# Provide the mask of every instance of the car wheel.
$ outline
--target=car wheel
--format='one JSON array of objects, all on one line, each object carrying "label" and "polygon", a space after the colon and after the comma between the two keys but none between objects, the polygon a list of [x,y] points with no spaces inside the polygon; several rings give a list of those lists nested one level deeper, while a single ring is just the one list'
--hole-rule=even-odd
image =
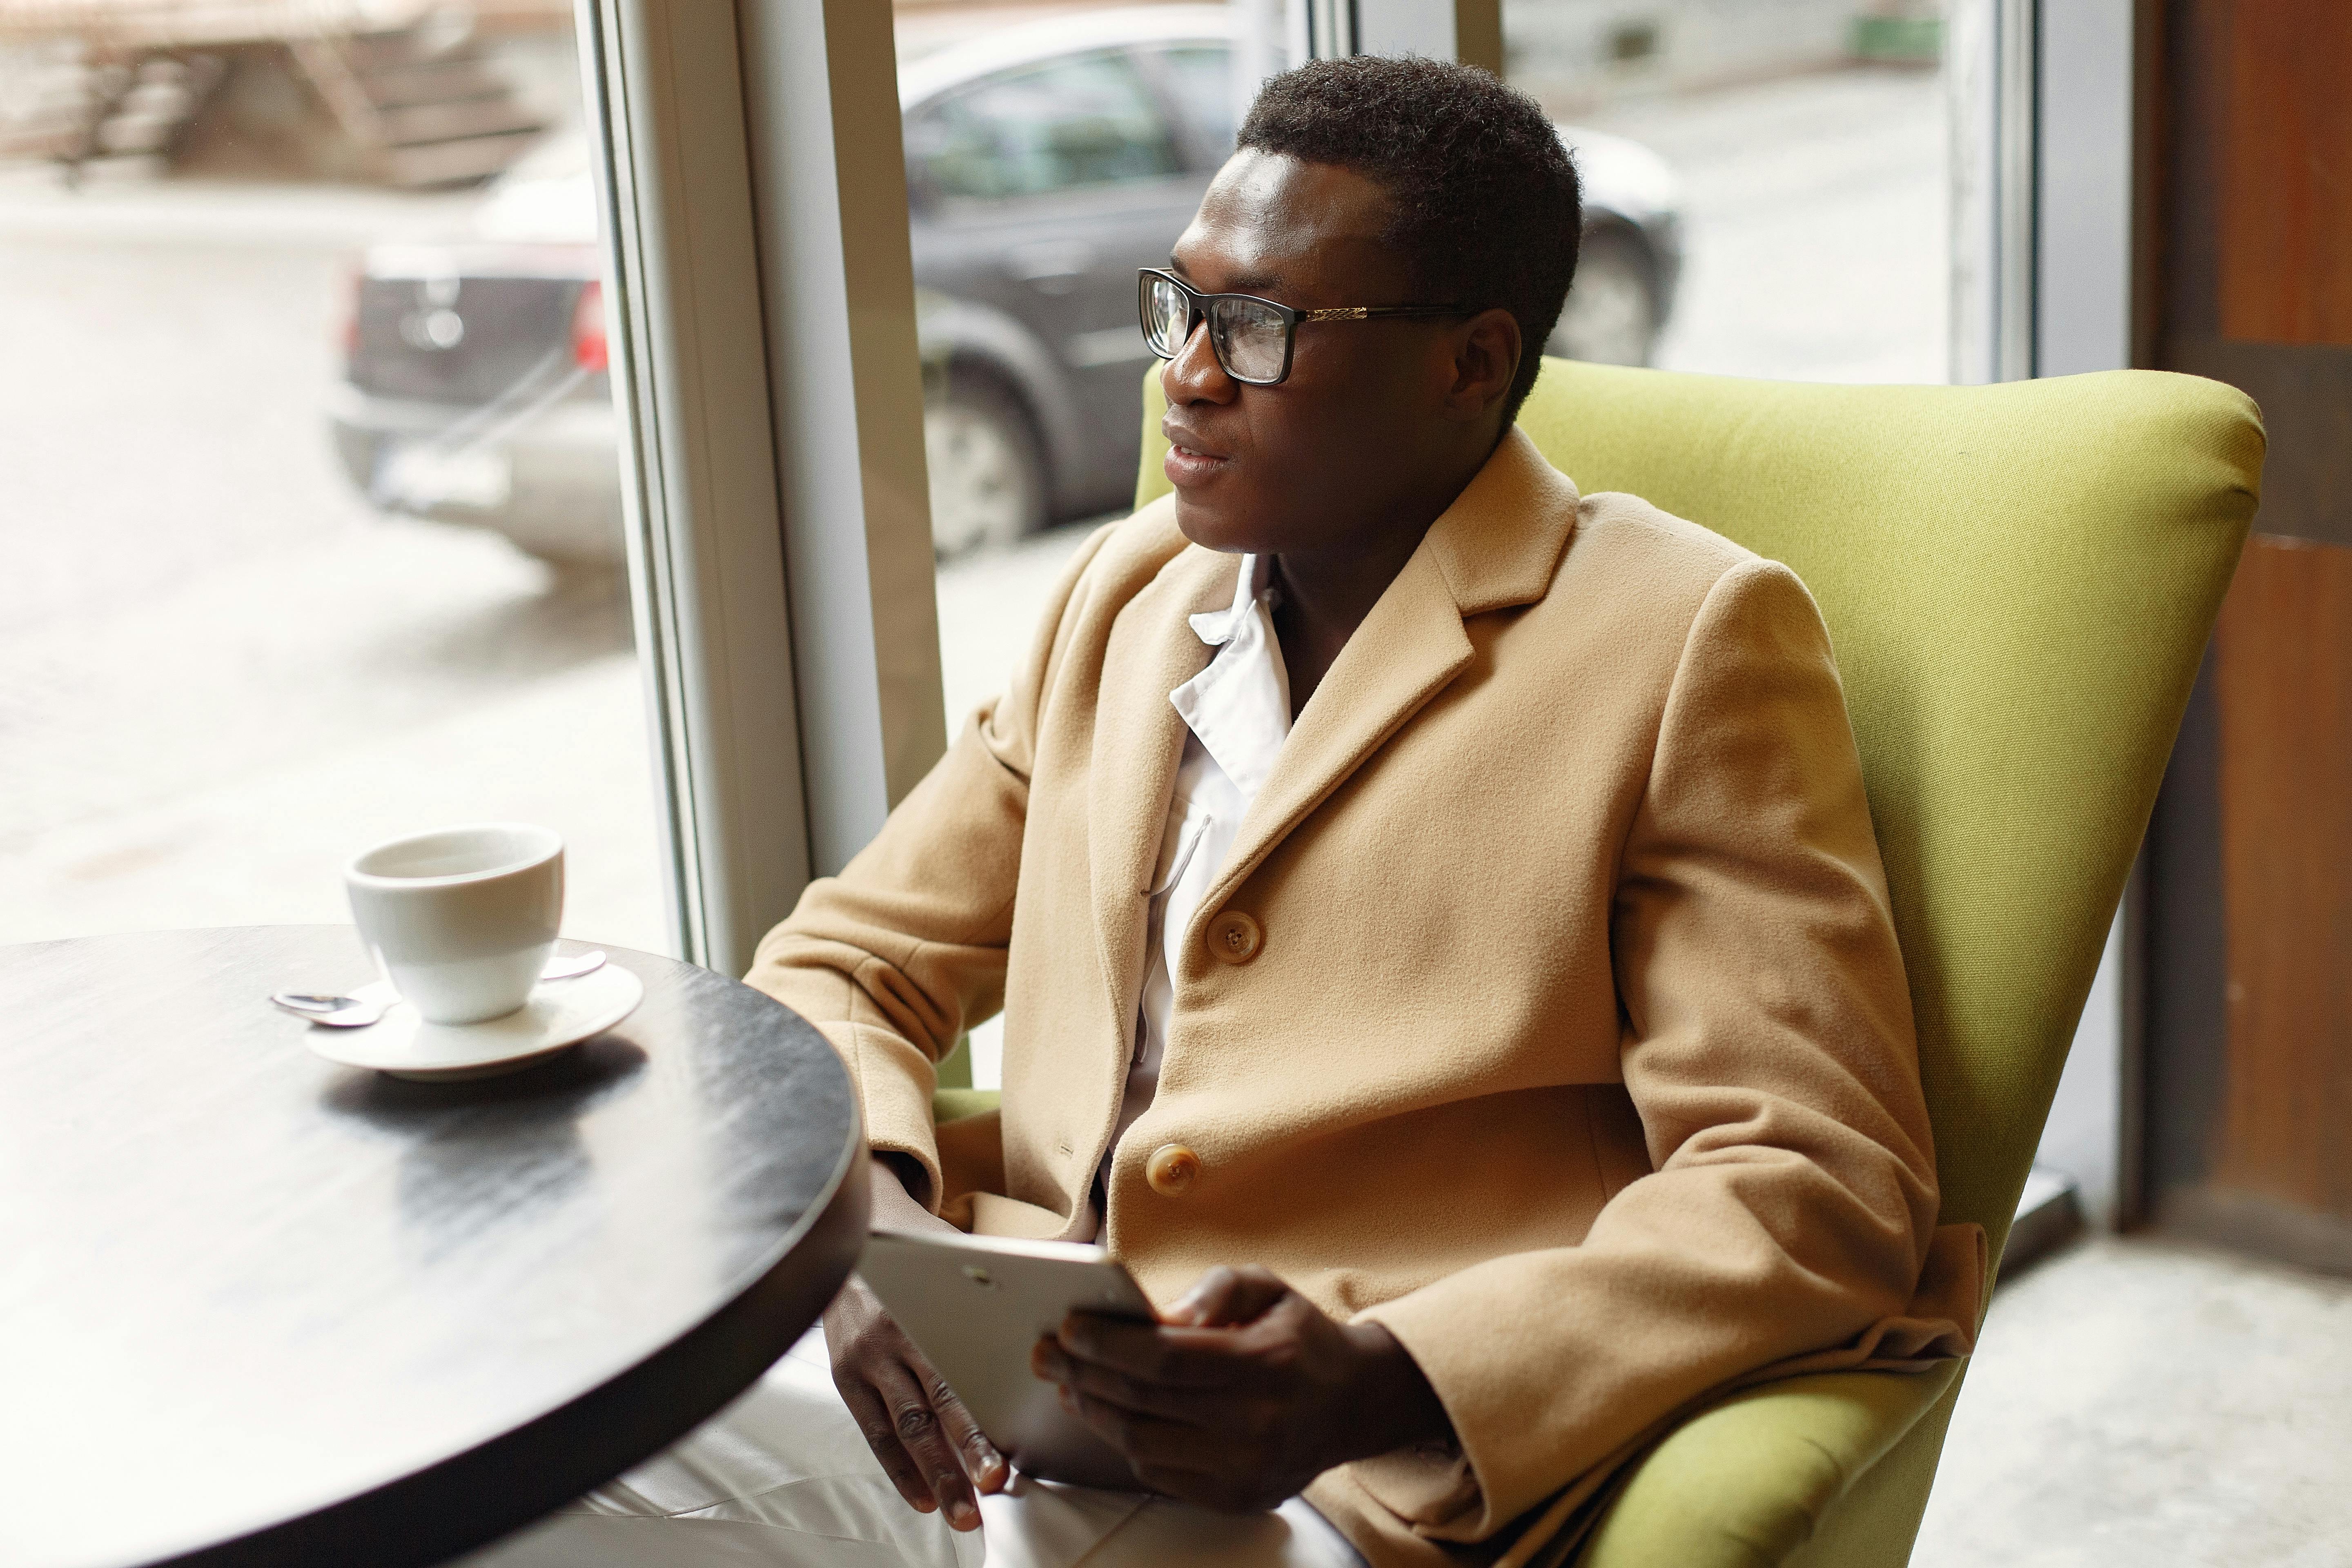
[{"label": "car wheel", "polygon": [[1637,239],[1620,232],[1603,230],[1585,237],[1573,283],[1545,351],[1556,356],[1607,363],[1646,366],[1652,361],[1659,325],[1648,258]]},{"label": "car wheel", "polygon": [[1042,526],[1045,520],[1045,467],[1025,413],[1011,395],[985,378],[950,373],[944,393],[925,405],[925,437],[934,551],[943,559],[982,547],[1008,545]]}]

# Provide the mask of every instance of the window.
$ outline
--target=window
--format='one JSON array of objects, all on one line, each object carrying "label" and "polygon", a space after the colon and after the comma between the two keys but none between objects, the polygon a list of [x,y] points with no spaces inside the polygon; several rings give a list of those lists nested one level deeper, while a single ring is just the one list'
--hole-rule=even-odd
[{"label": "window", "polygon": [[[38,62],[88,133],[0,146],[0,942],[166,927],[346,921],[340,868],[373,841],[459,821],[515,817],[553,826],[568,843],[567,933],[646,950],[669,948],[662,850],[621,548],[620,492],[597,237],[568,13],[536,12],[493,34],[436,11],[417,27],[321,38],[250,6],[191,50],[164,14],[86,38],[62,6],[51,35],[0,47],[0,68]],[[465,134],[409,142],[435,92],[463,100]]]},{"label": "window", "polygon": [[1212,170],[1221,165],[1234,150],[1236,135],[1233,50],[1222,45],[1185,44],[1160,51],[1156,58],[1176,107],[1193,165]]},{"label": "window", "polygon": [[1121,52],[1100,52],[1001,74],[916,113],[907,128],[908,158],[918,185],[941,196],[993,200],[1166,176],[1181,170],[1171,139],[1131,59]]},{"label": "window", "polygon": [[1738,7],[1672,0],[1638,21],[1587,0],[1504,0],[1507,79],[1550,110],[1586,175],[1587,232],[1579,274],[1549,353],[1705,373],[1834,382],[1942,382],[1948,379],[1948,184],[1941,5],[1916,0],[1863,5],[1845,0],[1757,0]]}]

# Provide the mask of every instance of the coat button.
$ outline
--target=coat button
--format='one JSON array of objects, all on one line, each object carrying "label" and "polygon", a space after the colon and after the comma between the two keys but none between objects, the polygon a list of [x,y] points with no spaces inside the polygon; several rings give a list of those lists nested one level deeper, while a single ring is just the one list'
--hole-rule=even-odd
[{"label": "coat button", "polygon": [[1229,910],[1220,913],[1211,921],[1206,933],[1206,941],[1211,952],[1220,960],[1234,965],[1245,964],[1255,958],[1263,945],[1263,929],[1251,916],[1237,910]]},{"label": "coat button", "polygon": [[1164,1196],[1177,1196],[1188,1190],[1199,1174],[1200,1163],[1197,1154],[1184,1145],[1171,1143],[1160,1147],[1150,1155],[1146,1167],[1147,1180],[1153,1190]]}]

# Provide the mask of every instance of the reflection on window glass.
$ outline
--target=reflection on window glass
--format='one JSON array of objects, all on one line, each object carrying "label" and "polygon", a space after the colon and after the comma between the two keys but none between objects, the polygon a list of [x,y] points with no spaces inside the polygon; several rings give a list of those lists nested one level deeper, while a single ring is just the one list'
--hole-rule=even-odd
[{"label": "reflection on window glass", "polygon": [[619,486],[595,222],[568,5],[511,5],[480,25],[463,6],[432,8],[416,26],[324,35],[284,6],[219,7],[194,48],[173,7],[112,8],[102,33],[76,30],[94,7],[51,7],[0,34],[0,83],[39,80],[41,114],[7,121],[0,147],[0,942],[193,925],[345,921],[339,869],[356,850],[394,835],[476,819],[542,822],[568,841],[567,931],[656,951],[668,945],[642,700],[620,558]]},{"label": "reflection on window glass", "polygon": [[1222,163],[1233,152],[1237,129],[1234,108],[1232,51],[1228,47],[1190,44],[1160,51],[1157,55],[1196,165],[1213,169]]},{"label": "reflection on window glass", "polygon": [[1180,169],[1170,137],[1129,57],[1106,51],[1000,75],[929,109],[908,128],[908,153],[921,181],[941,195],[987,199],[1041,195],[1066,189],[1163,176]]}]

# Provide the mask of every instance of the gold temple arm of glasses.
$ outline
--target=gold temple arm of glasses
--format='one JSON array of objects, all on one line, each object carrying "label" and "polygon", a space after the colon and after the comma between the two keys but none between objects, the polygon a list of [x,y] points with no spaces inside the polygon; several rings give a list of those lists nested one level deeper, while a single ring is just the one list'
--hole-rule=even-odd
[{"label": "gold temple arm of glasses", "polygon": [[1321,309],[1301,312],[1298,319],[1302,322],[1397,317],[1440,316],[1462,313],[1457,307],[1440,305],[1408,305]]}]

